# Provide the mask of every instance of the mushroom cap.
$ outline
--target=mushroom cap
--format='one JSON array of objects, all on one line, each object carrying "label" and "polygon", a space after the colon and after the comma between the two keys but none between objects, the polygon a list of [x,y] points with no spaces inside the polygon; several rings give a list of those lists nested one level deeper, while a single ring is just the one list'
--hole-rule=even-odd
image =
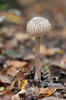
[{"label": "mushroom cap", "polygon": [[51,29],[51,24],[48,19],[41,17],[36,17],[32,18],[32,19],[28,21],[26,29],[27,33],[32,36],[36,37],[40,37],[44,35],[50,31]]}]

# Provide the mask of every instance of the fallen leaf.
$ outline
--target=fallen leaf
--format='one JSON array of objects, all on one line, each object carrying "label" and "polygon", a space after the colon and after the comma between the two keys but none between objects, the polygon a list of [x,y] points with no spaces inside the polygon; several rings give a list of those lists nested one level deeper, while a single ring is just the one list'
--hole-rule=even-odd
[{"label": "fallen leaf", "polygon": [[40,54],[42,54],[48,56],[48,55],[51,56],[55,54],[57,52],[53,49],[55,48],[47,48],[43,45],[41,43],[40,48]]},{"label": "fallen leaf", "polygon": [[29,64],[25,61],[12,60],[11,61],[7,61],[4,66],[3,72],[4,72],[8,73],[6,74],[12,77],[14,77],[17,73],[19,70],[20,69],[24,68],[25,67],[25,72],[26,71],[29,69],[26,67],[25,66]]},{"label": "fallen leaf", "polygon": [[34,54],[27,54],[24,56],[24,60],[34,60],[35,58]]},{"label": "fallen leaf", "polygon": [[65,63],[60,61],[61,62],[55,61],[51,62],[50,65],[54,67],[55,66],[64,70],[66,70],[66,68]]},{"label": "fallen leaf", "polygon": [[24,80],[22,83],[20,79],[19,78],[18,84],[18,88],[21,89],[25,90],[26,84],[27,86],[27,80]]},{"label": "fallen leaf", "polygon": [[65,54],[64,53],[64,51],[62,50],[58,50],[57,53],[61,55]]},{"label": "fallen leaf", "polygon": [[19,16],[21,16],[21,11],[17,9],[10,9],[9,12],[11,12]]},{"label": "fallen leaf", "polygon": [[22,90],[16,94],[12,96],[11,100],[20,100],[19,95],[19,94],[23,94],[27,91],[24,90]]},{"label": "fallen leaf", "polygon": [[19,24],[21,23],[21,17],[16,15],[16,14],[9,12],[6,17],[6,21],[7,20],[14,23]]},{"label": "fallen leaf", "polygon": [[12,67],[11,69],[11,67],[7,69],[7,74],[12,77],[14,77],[16,75],[17,71],[16,69]]},{"label": "fallen leaf", "polygon": [[3,20],[8,21],[14,23],[19,24],[23,21],[22,20],[21,16],[18,15],[13,12],[7,12],[5,11],[0,13],[1,19],[1,23],[4,17],[5,19]]},{"label": "fallen leaf", "polygon": [[54,49],[52,48],[48,48],[46,54],[46,55],[50,55],[51,56],[55,54],[56,53]]},{"label": "fallen leaf", "polygon": [[21,89],[25,89],[25,88],[27,84],[27,80],[24,80],[22,84]]},{"label": "fallen leaf", "polygon": [[16,33],[15,35],[15,39],[19,41],[21,40],[25,40],[24,41],[30,38],[29,37],[26,33]]},{"label": "fallen leaf", "polygon": [[41,54],[45,55],[46,53],[46,47],[44,45],[40,45],[40,54]]},{"label": "fallen leaf", "polygon": [[5,83],[9,83],[10,85],[11,82],[6,75],[1,75],[0,73],[0,82]]},{"label": "fallen leaf", "polygon": [[25,61],[12,60],[7,62],[6,61],[6,65],[16,68],[21,68],[25,67],[28,63]]},{"label": "fallen leaf", "polygon": [[35,93],[34,91],[35,95],[40,95],[40,98],[45,97],[47,97],[55,93],[57,89],[55,88],[50,87],[46,88],[42,88],[34,87],[35,91]]},{"label": "fallen leaf", "polygon": [[11,91],[14,87],[14,85],[16,81],[15,79],[11,84],[11,85],[6,88],[6,91]]}]

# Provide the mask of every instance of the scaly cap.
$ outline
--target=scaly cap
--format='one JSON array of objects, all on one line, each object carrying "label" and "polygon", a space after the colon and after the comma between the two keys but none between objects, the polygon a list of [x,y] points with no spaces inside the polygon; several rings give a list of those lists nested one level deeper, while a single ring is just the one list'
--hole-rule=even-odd
[{"label": "scaly cap", "polygon": [[27,33],[32,36],[36,37],[40,37],[44,35],[50,31],[51,29],[51,24],[48,20],[48,19],[41,17],[36,17],[32,18],[32,19],[28,21],[26,29]]}]

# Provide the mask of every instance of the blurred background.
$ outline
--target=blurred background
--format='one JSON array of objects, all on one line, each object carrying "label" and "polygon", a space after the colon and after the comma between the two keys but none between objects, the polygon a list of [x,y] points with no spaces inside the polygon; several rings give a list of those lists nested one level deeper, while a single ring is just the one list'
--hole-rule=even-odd
[{"label": "blurred background", "polygon": [[[48,18],[52,24],[52,30],[49,35],[41,38],[41,49],[40,51],[41,57],[48,56],[52,56],[57,52],[60,50],[63,50],[60,52],[62,55],[64,50],[64,53],[66,50],[66,0],[0,0],[0,58],[2,59],[9,58],[16,58],[23,57],[23,59],[32,59],[35,57],[31,54],[34,53],[34,41],[33,37],[28,36],[26,33],[26,25],[27,21],[33,17],[38,16],[42,16]],[[64,55],[62,56],[66,57],[65,53]],[[57,57],[58,60],[61,57]],[[48,50],[46,53],[47,48]],[[60,56],[58,55],[57,55],[55,56]],[[3,57],[4,55],[4,58]]]}]

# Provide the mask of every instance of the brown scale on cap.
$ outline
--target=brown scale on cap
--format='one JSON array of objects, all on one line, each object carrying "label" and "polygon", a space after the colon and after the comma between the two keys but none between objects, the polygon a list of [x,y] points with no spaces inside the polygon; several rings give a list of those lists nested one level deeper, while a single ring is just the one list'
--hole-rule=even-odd
[{"label": "brown scale on cap", "polygon": [[51,24],[48,19],[41,17],[35,17],[33,18],[29,21],[28,21],[26,29],[27,33],[32,36],[35,37],[35,75],[34,80],[37,81],[41,79],[41,73],[40,60],[40,37],[43,36],[48,33],[51,29]]},{"label": "brown scale on cap", "polygon": [[28,20],[27,27],[27,33],[32,36],[36,37],[40,37],[44,35],[48,32],[50,31],[51,27],[51,25],[49,21],[48,20],[48,19],[41,17],[36,17],[32,18],[29,22]]}]

